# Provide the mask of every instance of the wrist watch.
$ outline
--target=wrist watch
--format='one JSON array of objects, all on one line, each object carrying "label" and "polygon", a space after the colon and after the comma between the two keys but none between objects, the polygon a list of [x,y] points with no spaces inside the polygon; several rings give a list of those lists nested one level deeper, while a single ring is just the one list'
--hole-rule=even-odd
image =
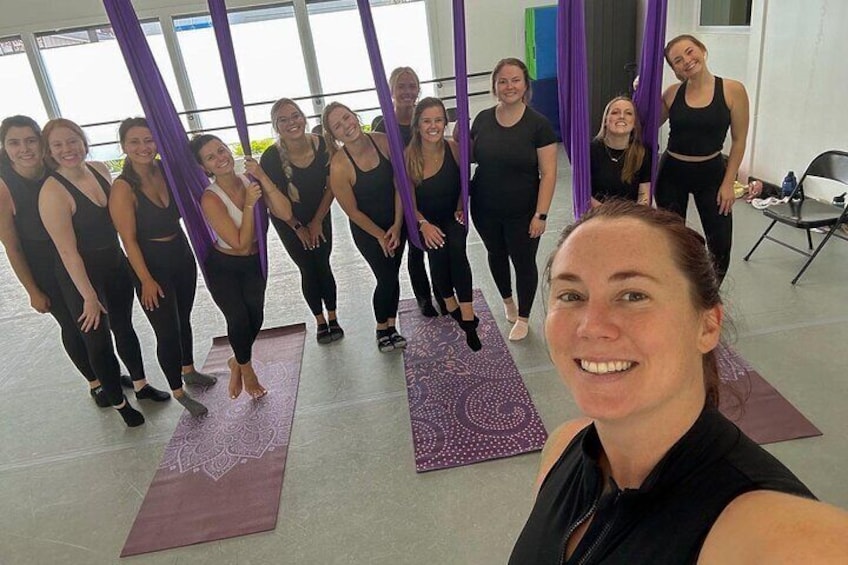
[{"label": "wrist watch", "polygon": [[424,219],[420,219],[419,221],[418,219],[419,230],[422,226],[423,227],[424,224],[429,223],[428,220]]},{"label": "wrist watch", "polygon": [[542,221],[546,221],[548,215],[545,213],[537,213],[533,216],[536,218]]},{"label": "wrist watch", "polygon": [[296,222],[292,229],[295,231],[299,230],[302,226],[303,228],[303,224],[298,221],[299,222]]}]

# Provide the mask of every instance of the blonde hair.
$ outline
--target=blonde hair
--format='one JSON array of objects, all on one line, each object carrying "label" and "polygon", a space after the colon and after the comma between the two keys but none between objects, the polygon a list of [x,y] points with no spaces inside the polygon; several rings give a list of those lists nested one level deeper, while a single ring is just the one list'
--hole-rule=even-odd
[{"label": "blonde hair", "polygon": [[361,122],[358,115],[346,105],[339,102],[332,102],[326,106],[322,114],[321,123],[322,123],[323,135],[328,152],[331,157],[337,152],[341,145],[341,144],[330,130],[328,122],[328,117],[334,110],[341,109],[346,110],[356,117],[357,121]]},{"label": "blonde hair", "polygon": [[[405,151],[405,157],[407,173],[414,186],[420,185],[423,181],[424,158],[422,147],[422,141],[419,124],[422,115],[424,111],[430,108],[436,107],[440,108],[447,124],[447,118],[446,111],[443,103],[440,99],[433,97],[426,97],[419,102],[415,107],[411,124],[412,134],[411,140]],[[445,143],[443,137],[441,144]]]},{"label": "blonde hair", "polygon": [[293,182],[293,173],[287,147],[284,142],[277,126],[275,115],[283,106],[290,105],[295,107],[299,113],[303,116],[304,114],[298,104],[291,99],[287,98],[281,98],[273,104],[270,111],[272,126],[277,135],[277,139],[275,145],[281,161],[282,171],[287,184],[286,190],[291,201],[297,203],[301,202],[299,190]]},{"label": "blonde hair", "polygon": [[619,101],[626,101],[633,107],[635,119],[634,127],[629,136],[628,144],[623,153],[624,159],[621,175],[622,182],[627,183],[631,183],[638,170],[642,167],[646,152],[641,136],[641,125],[636,107],[632,100],[626,96],[618,96],[609,101],[604,110],[602,116],[600,128],[594,139],[604,141],[607,131],[606,123],[613,104]]},{"label": "blonde hair", "polygon": [[45,162],[52,168],[55,169],[59,167],[58,162],[51,156],[49,148],[49,138],[52,132],[59,128],[67,128],[82,139],[87,156],[89,149],[89,145],[87,137],[81,127],[71,120],[64,118],[55,118],[47,122],[42,130],[42,148]]},{"label": "blonde hair", "polygon": [[391,71],[388,81],[391,93],[393,98],[397,84],[401,76],[405,74],[410,74],[414,79],[420,94],[420,80],[416,72],[411,67],[405,66],[397,67]]}]

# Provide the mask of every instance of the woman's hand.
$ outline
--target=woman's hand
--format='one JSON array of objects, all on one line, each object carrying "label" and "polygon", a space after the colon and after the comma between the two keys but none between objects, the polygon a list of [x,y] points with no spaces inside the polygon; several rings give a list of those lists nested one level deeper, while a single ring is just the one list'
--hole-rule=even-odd
[{"label": "woman's hand", "polygon": [[48,296],[39,289],[35,289],[29,294],[31,307],[39,313],[48,313],[50,310],[50,301]]},{"label": "woman's hand", "polygon": [[252,182],[246,187],[245,192],[245,207],[253,207],[262,195],[262,192],[260,184],[256,182]]},{"label": "woman's hand", "polygon": [[307,224],[308,233],[310,244],[312,249],[319,247],[322,240],[326,243],[326,238],[323,233],[323,229],[322,222],[321,222],[314,219]]},{"label": "woman's hand", "polygon": [[461,225],[465,225],[464,216],[464,211],[461,209],[455,211],[454,216],[455,220]]},{"label": "woman's hand", "polygon": [[267,175],[257,161],[251,157],[245,157],[244,162],[245,167],[245,171],[256,179],[261,180],[267,177]]},{"label": "woman's hand", "polygon": [[735,195],[732,182],[723,182],[719,189],[717,199],[717,204],[719,209],[719,213],[725,216],[731,214],[731,209],[735,201]]},{"label": "woman's hand", "polygon": [[142,305],[146,310],[151,311],[159,307],[159,298],[164,298],[164,293],[160,285],[152,278],[147,281],[142,282],[141,297],[140,297]]},{"label": "woman's hand", "polygon": [[77,320],[80,324],[82,331],[86,333],[93,329],[98,329],[101,315],[107,313],[106,309],[104,307],[95,294],[93,297],[84,299],[83,310],[82,314]]},{"label": "woman's hand", "polygon": [[426,221],[423,221],[419,228],[424,240],[426,247],[430,249],[436,249],[444,246],[444,233],[436,226]]},{"label": "woman's hand", "polygon": [[303,225],[296,221],[297,228],[293,230],[299,239],[305,250],[312,250],[314,246],[313,247],[310,231],[307,227]]},{"label": "woman's hand", "polygon": [[531,238],[538,238],[545,232],[546,228],[546,221],[540,219],[534,216],[530,223],[528,232]]}]

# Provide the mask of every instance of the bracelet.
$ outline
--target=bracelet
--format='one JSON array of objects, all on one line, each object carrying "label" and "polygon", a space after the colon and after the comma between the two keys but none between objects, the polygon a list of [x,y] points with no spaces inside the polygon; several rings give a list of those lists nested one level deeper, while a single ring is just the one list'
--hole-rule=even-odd
[{"label": "bracelet", "polygon": [[422,220],[418,220],[419,230],[425,224],[429,223],[427,219],[420,219]]},{"label": "bracelet", "polygon": [[296,231],[303,227],[303,224],[298,221],[295,224],[292,228],[295,232]]},{"label": "bracelet", "polygon": [[545,213],[537,213],[533,216],[536,218],[542,221],[546,221],[547,219],[547,214]]}]

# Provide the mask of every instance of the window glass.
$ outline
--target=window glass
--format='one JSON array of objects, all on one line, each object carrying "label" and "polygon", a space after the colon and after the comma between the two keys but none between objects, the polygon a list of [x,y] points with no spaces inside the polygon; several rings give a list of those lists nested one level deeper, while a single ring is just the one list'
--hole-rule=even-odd
[{"label": "window glass", "polygon": [[749,26],[751,21],[752,0],[701,0],[700,7],[700,17],[699,24],[702,26]]},{"label": "window glass", "polygon": [[46,122],[48,117],[20,37],[0,38],[0,74],[6,87],[0,89],[0,119],[13,115],[21,114],[29,116],[36,120],[40,125]]}]

